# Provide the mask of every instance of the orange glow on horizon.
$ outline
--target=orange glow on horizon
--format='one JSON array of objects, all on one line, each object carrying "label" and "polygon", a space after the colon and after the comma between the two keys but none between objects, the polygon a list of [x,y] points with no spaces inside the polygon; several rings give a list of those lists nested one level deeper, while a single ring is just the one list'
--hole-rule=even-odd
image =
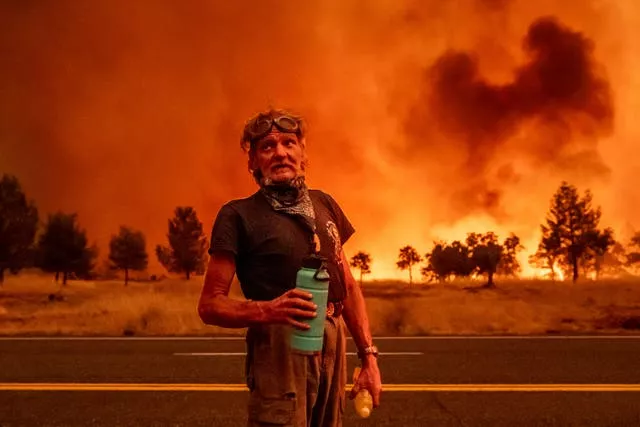
[{"label": "orange glow on horizon", "polygon": [[[458,240],[464,243],[468,233],[472,231],[482,233],[492,231],[497,234],[499,240],[501,244],[509,234],[509,230],[502,230],[491,217],[468,218],[449,228],[434,228],[430,230],[433,235],[438,237],[433,240],[437,241],[442,240],[448,243]],[[400,247],[394,248],[372,248],[377,250],[368,252],[372,254],[371,273],[364,276],[366,280],[408,280],[408,270],[399,270],[396,266],[397,257]],[[517,276],[524,278],[546,278],[550,274],[548,269],[538,268],[529,264],[529,257],[536,252],[538,243],[538,236],[536,235],[528,241],[520,241],[524,248],[517,256],[522,271]],[[420,272],[421,268],[426,265],[425,254],[431,250],[433,243],[422,245],[413,245],[424,259],[417,265],[413,266],[413,280],[417,282],[424,280]],[[411,235],[407,232],[403,241],[409,242],[413,240]],[[375,253],[387,253],[387,258],[376,258]],[[347,255],[351,257],[356,250],[349,246]],[[359,273],[357,269],[351,269],[357,278]]]},{"label": "orange glow on horizon", "polygon": [[[273,10],[268,3],[255,2],[249,11],[239,3],[214,2],[178,9],[172,1],[158,0],[151,9],[142,3],[98,0],[81,6],[74,2],[0,3],[0,51],[7,60],[0,71],[0,171],[17,175],[29,197],[36,201],[42,220],[53,211],[76,212],[90,242],[99,244],[100,264],[107,258],[109,237],[123,224],[146,233],[150,274],[167,274],[156,259],[154,247],[166,243],[167,221],[176,206],[194,206],[207,234],[222,203],[252,194],[256,189],[238,141],[245,119],[268,106],[293,109],[308,119],[309,186],[327,191],[338,201],[357,231],[345,247],[348,257],[361,249],[372,255],[371,273],[363,279],[408,279],[408,272],[395,268],[400,246],[413,245],[423,257],[437,240],[464,240],[468,233],[494,231],[502,242],[512,231],[526,248],[519,256],[523,277],[543,277],[547,272],[530,266],[527,258],[537,250],[539,231],[553,193],[563,179],[594,193],[594,203],[603,207],[602,226],[612,226],[623,244],[640,224],[640,191],[635,184],[640,166],[640,123],[636,118],[640,100],[640,2],[610,0],[565,2],[546,0],[380,1],[365,8],[336,0],[293,4]],[[420,265],[413,268],[413,280],[421,280]]]}]

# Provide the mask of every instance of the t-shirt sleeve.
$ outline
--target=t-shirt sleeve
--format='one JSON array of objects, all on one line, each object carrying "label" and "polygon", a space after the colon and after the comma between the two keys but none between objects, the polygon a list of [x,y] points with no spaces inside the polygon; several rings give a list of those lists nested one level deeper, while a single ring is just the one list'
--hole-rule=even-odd
[{"label": "t-shirt sleeve", "polygon": [[210,243],[208,251],[209,255],[213,254],[216,251],[226,251],[237,255],[239,251],[241,234],[240,230],[241,224],[240,217],[237,211],[227,204],[219,210],[213,225],[210,239]]},{"label": "t-shirt sleeve", "polygon": [[330,209],[334,215],[340,236],[341,244],[344,245],[347,240],[354,234],[355,230],[353,226],[341,208],[338,204],[333,198],[333,197],[326,193],[324,194],[329,205]]}]

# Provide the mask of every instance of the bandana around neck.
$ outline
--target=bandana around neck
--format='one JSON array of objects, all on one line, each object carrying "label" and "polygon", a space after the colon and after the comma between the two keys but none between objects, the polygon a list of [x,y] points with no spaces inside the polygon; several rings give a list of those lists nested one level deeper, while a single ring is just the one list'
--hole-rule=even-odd
[{"label": "bandana around neck", "polygon": [[309,194],[308,188],[305,182],[305,177],[301,175],[289,181],[280,183],[275,183],[267,178],[260,181],[260,190],[274,210],[278,212],[282,212],[287,214],[300,217],[307,226],[315,233],[315,214]]}]

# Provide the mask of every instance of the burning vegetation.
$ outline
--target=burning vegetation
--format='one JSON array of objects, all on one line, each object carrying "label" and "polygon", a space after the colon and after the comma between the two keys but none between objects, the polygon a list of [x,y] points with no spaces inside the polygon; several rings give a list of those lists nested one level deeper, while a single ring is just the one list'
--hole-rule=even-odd
[{"label": "burning vegetation", "polygon": [[[236,3],[212,3],[193,8],[176,8],[171,1],[159,0],[153,9],[126,1],[96,2],[79,7],[73,1],[55,3],[3,2],[0,6],[0,55],[6,59],[0,71],[0,173],[19,178],[23,191],[36,200],[40,218],[65,212],[54,220],[76,240],[68,249],[74,262],[65,261],[71,277],[110,272],[106,265],[119,264],[125,276],[141,267],[155,276],[184,269],[198,275],[202,262],[177,261],[202,252],[202,235],[178,255],[167,244],[167,219],[178,206],[199,212],[204,237],[222,203],[256,191],[237,143],[244,119],[269,106],[292,108],[308,118],[309,183],[334,195],[357,230],[345,250],[367,252],[355,265],[368,264],[365,277],[444,280],[469,275],[498,276],[513,272],[525,278],[547,274],[557,279],[632,272],[623,251],[633,254],[640,193],[634,184],[639,164],[640,127],[635,117],[640,99],[639,57],[640,7],[634,2],[488,0],[379,2],[364,8],[336,1],[283,5],[275,15],[269,2],[257,4],[250,11]],[[546,222],[549,199],[563,181],[593,192],[593,207],[582,235],[565,233],[574,226]],[[35,259],[30,241],[39,242],[50,222],[26,231],[15,253],[3,242],[2,272],[17,271],[25,259]],[[418,256],[398,259],[398,250],[410,244]],[[155,250],[155,256],[144,257],[142,236]],[[109,258],[114,234],[121,237],[113,246],[120,253]],[[32,210],[23,208],[24,218],[35,218]]]},{"label": "burning vegetation", "polygon": [[[94,268],[99,249],[94,245],[89,247],[86,231],[77,223],[77,215],[59,212],[49,216],[47,222],[40,229],[37,207],[25,195],[16,177],[5,175],[0,181],[0,281],[4,279],[5,270],[15,274],[26,267],[35,267],[55,275],[56,282],[62,274],[62,283],[66,285],[68,277],[85,278],[99,278]],[[582,197],[575,186],[563,182],[554,195],[545,222],[541,226],[541,238],[536,251],[528,261],[542,271],[548,270],[551,279],[570,277],[575,283],[581,274],[598,276],[602,273],[620,273],[624,267],[634,267],[640,260],[640,254],[632,250],[627,253],[615,239],[612,228],[600,228],[601,208],[593,206],[591,193],[587,190]],[[524,248],[518,236],[512,233],[501,242],[494,231],[484,233],[470,232],[464,241],[438,241],[424,257],[409,244],[400,249],[396,267],[409,272],[409,286],[413,281],[413,267],[426,262],[420,269],[421,275],[428,280],[446,281],[452,278],[463,278],[486,275],[486,287],[494,287],[494,275],[516,277],[522,270],[517,256]],[[169,273],[183,273],[188,281],[193,274],[204,274],[207,240],[201,223],[193,207],[177,207],[173,218],[168,221],[168,246],[157,245],[155,251],[157,258]],[[122,225],[118,234],[111,237],[107,269],[124,271],[126,285],[129,279],[129,271],[141,271],[147,268],[146,240],[143,233]],[[361,285],[363,275],[371,273],[372,256],[361,250],[351,257],[351,267],[360,270]],[[629,248],[640,247],[640,232],[633,237]]]}]

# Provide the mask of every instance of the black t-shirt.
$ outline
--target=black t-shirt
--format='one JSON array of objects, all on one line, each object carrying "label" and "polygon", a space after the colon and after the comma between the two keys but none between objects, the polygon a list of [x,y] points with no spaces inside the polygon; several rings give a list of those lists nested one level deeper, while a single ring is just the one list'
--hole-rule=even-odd
[{"label": "black t-shirt", "polygon": [[[258,191],[249,197],[231,201],[222,206],[213,224],[209,250],[209,255],[216,251],[229,251],[235,255],[236,273],[245,297],[252,300],[270,300],[295,287],[297,272],[302,265],[303,259],[310,254],[313,237],[311,230],[302,224],[302,220],[296,216],[274,211],[262,193]],[[320,241],[320,255],[326,258],[330,277],[328,301],[340,301],[346,298],[347,294],[340,256],[343,245],[355,231],[340,207],[330,195],[319,190],[309,190],[316,217],[316,233]]]}]

